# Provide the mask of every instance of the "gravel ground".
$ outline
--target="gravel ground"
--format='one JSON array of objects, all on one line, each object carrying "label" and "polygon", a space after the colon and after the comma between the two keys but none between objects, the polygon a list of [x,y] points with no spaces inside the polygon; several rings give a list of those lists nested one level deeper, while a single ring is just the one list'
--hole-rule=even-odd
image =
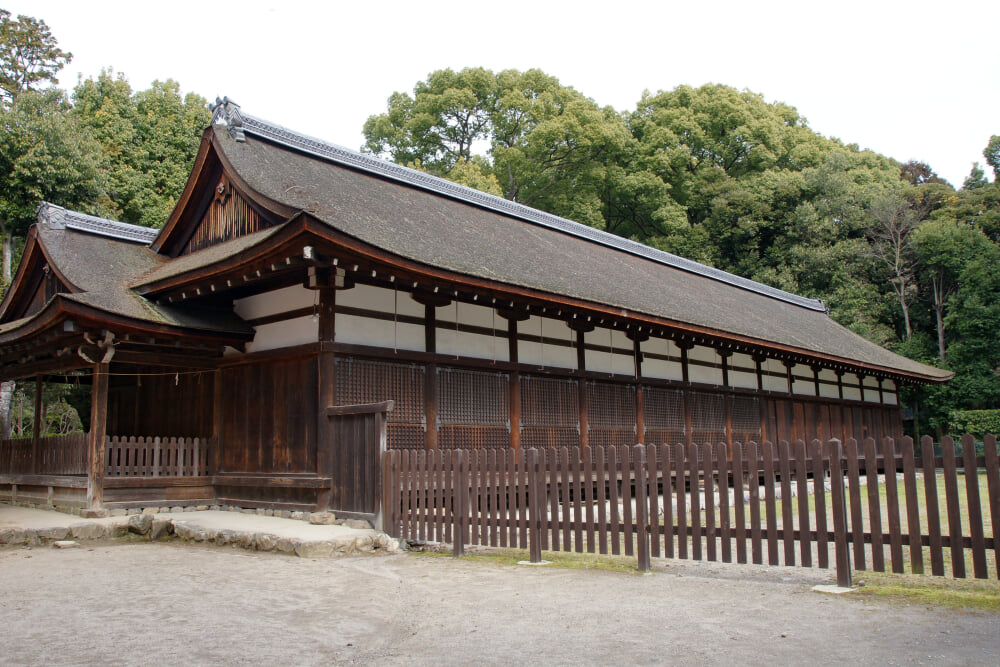
[{"label": "gravel ground", "polygon": [[0,551],[0,659],[1,664],[378,664],[686,664],[855,663],[1000,664],[1000,615],[937,609],[810,592],[811,585],[830,582],[830,573],[807,569],[713,565],[656,560],[652,574],[502,565],[441,557],[407,555],[313,560],[175,543],[102,545],[63,550],[7,548]]}]

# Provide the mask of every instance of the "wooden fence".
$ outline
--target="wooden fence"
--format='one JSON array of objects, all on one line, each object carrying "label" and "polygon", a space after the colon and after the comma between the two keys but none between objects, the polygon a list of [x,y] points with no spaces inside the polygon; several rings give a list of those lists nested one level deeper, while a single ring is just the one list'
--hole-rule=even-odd
[{"label": "wooden fence", "polygon": [[211,439],[199,438],[121,437],[115,436],[106,439],[106,477],[187,477],[204,476],[208,474],[208,451],[212,443]]},{"label": "wooden fence", "polygon": [[974,577],[989,577],[988,559],[997,575],[1000,492],[996,438],[984,438],[984,455],[976,457],[976,441],[965,435],[959,449],[950,438],[943,439],[939,457],[930,438],[923,438],[919,465],[911,438],[819,443],[734,443],[731,454],[726,445],[665,445],[544,449],[393,451],[383,454],[383,529],[395,536],[421,541],[451,542],[457,554],[470,544],[529,549],[535,561],[543,550],[636,555],[640,569],[648,569],[650,556],[765,563],[781,565],[831,567],[831,551],[841,585],[849,584],[851,568],[860,569],[924,572],[929,559],[931,574],[944,575],[948,560],[953,577],[966,577],[966,556],[971,556]]},{"label": "wooden fence", "polygon": [[67,435],[40,438],[36,445],[32,438],[24,438],[0,440],[0,473],[7,474],[71,475],[84,475],[87,471],[86,433],[75,433]]}]

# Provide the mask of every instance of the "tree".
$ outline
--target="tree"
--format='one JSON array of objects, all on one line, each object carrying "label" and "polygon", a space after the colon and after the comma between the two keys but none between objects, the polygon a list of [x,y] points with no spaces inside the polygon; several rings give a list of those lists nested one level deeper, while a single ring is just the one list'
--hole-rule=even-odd
[{"label": "tree", "polygon": [[868,230],[871,254],[888,268],[892,275],[891,284],[896,295],[903,315],[905,336],[907,340],[913,336],[909,312],[909,302],[912,298],[915,287],[912,283],[914,276],[914,258],[912,250],[911,235],[923,216],[899,190],[893,190],[876,197],[868,209],[873,223]]},{"label": "tree", "polygon": [[993,170],[994,174],[994,184],[1000,176],[1000,136],[994,134],[990,139],[987,146],[983,152],[984,157]]},{"label": "tree", "polygon": [[69,104],[61,90],[51,88],[42,92],[26,91],[18,95],[9,107],[0,109],[0,234],[3,238],[2,275],[5,286],[11,281],[12,237],[23,237],[34,220],[37,207],[43,201],[85,210],[93,210],[92,202],[97,200],[101,189],[98,182],[99,147],[68,112]]},{"label": "tree", "polygon": [[106,197],[98,204],[104,214],[123,221],[154,227],[162,226],[184,186],[200,144],[201,131],[211,120],[204,98],[190,93],[182,97],[178,83],[172,80],[154,81],[150,89],[134,93],[125,76],[106,69],[98,77],[81,81],[73,91],[73,116],[100,144],[102,156],[102,180],[106,185]]},{"label": "tree", "polygon": [[386,113],[370,117],[363,128],[366,140],[363,150],[467,184],[480,182],[492,188],[495,181],[503,197],[598,227],[605,227],[601,194],[607,180],[607,167],[629,139],[621,119],[611,108],[603,109],[570,87],[562,86],[557,79],[538,70],[493,72],[482,68],[469,68],[456,72],[449,69],[432,72],[425,81],[416,83],[413,95],[398,92],[390,96]]},{"label": "tree", "polygon": [[12,103],[15,97],[23,91],[34,89],[39,82],[57,84],[56,73],[72,59],[72,54],[58,49],[56,40],[43,20],[21,15],[14,21],[9,11],[0,9],[0,106],[6,106]]}]

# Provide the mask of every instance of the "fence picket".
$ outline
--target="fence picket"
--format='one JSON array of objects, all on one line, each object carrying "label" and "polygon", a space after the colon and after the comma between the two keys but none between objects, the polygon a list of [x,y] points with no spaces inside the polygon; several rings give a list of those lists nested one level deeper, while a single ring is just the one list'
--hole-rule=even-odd
[{"label": "fence picket", "polygon": [[632,467],[635,483],[635,500],[636,510],[635,517],[637,530],[636,535],[636,547],[638,559],[638,570],[647,573],[650,569],[650,551],[648,531],[649,516],[647,516],[648,502],[646,495],[648,488],[646,446],[636,444],[631,450]]},{"label": "fence picket", "polygon": [[765,508],[768,560],[769,565],[779,565],[779,560],[777,533],[777,524],[775,490],[776,483],[774,461],[774,448],[772,442],[766,441],[760,445],[763,462],[764,485],[765,495]]},{"label": "fence picket", "polygon": [[573,503],[574,552],[580,553],[584,552],[583,535],[583,514],[582,497],[583,491],[582,464],[581,451],[577,445],[572,448],[571,464],[573,483],[572,493]]},{"label": "fence picket", "polygon": [[702,475],[704,482],[705,514],[706,551],[707,561],[717,561],[716,529],[715,524],[715,503],[714,466],[713,445],[707,441],[701,448],[702,460]]},{"label": "fence picket", "polygon": [[674,543],[673,497],[672,493],[674,474],[672,470],[672,451],[669,444],[662,444],[658,447],[662,474],[663,493],[662,498],[662,525],[664,556],[668,558],[673,558],[675,553]]},{"label": "fence picket", "polygon": [[719,506],[721,549],[722,562],[732,563],[731,528],[729,514],[730,507],[729,494],[728,448],[725,443],[720,443],[716,451],[719,485]]},{"label": "fence picket", "polygon": [[829,567],[828,528],[825,486],[825,476],[822,453],[822,445],[817,438],[810,442],[809,454],[812,460],[814,496],[814,504],[816,517],[817,549],[818,553],[817,566],[824,569]]},{"label": "fence picket", "polygon": [[962,545],[963,539],[957,482],[956,453],[954,442],[951,437],[945,436],[942,440],[942,454],[948,525],[953,575],[957,578],[966,578],[964,556]]},{"label": "fence picket", "polygon": [[965,478],[968,514],[972,550],[973,568],[975,578],[988,578],[986,554],[978,476],[978,471],[976,463],[976,447],[975,440],[972,435],[966,434],[961,438],[963,457],[963,473]]},{"label": "fence picket", "polygon": [[904,572],[903,563],[903,554],[901,536],[901,525],[898,495],[897,465],[894,439],[886,437],[881,440],[881,452],[884,466],[887,522],[890,535],[890,547],[891,565],[893,573],[900,573]]},{"label": "fence picket", "polygon": [[634,555],[634,539],[635,535],[634,528],[632,476],[631,453],[630,447],[623,445],[618,447],[621,475],[621,492],[623,520],[624,551],[625,555],[630,556]]},{"label": "fence picket", "polygon": [[744,490],[745,483],[744,468],[744,444],[735,441],[733,449],[734,504],[734,515],[737,562],[743,564],[747,563],[745,505]]},{"label": "fence picket", "polygon": [[[686,478],[687,469],[686,462],[685,445],[676,443],[673,447],[675,470],[675,476],[677,483],[676,512],[677,527],[676,532],[677,536],[678,558],[688,559],[688,541],[686,508],[687,486]],[[692,489],[696,490],[693,482]]]},{"label": "fence picket", "polygon": [[528,512],[527,497],[529,493],[528,488],[528,473],[527,466],[528,464],[524,450],[517,451],[518,487],[517,501],[518,507],[519,548],[524,549],[528,549]]},{"label": "fence picket", "polygon": [[812,567],[812,557],[808,484],[808,472],[806,460],[806,446],[804,440],[798,439],[793,444],[795,457],[798,505],[799,510],[798,516],[800,547],[800,560],[803,566]]},{"label": "fence picket", "polygon": [[860,468],[858,460],[858,444],[856,439],[848,438],[844,445],[844,454],[847,461],[848,488],[850,504],[850,520],[855,570],[866,570],[866,561],[863,518],[863,508],[860,491]]},{"label": "fence picket", "polygon": [[609,503],[611,519],[611,548],[613,556],[621,554],[621,536],[620,529],[618,481],[617,483],[618,473],[617,447],[613,445],[606,447],[609,499]]},{"label": "fence picket", "polygon": [[919,500],[917,492],[914,445],[912,438],[904,437],[900,443],[904,472],[904,488],[907,512],[907,530],[911,572],[918,574],[923,574],[923,555],[919,511]]},{"label": "fence picket", "polygon": [[792,498],[791,465],[791,455],[789,442],[781,439],[777,444],[778,457],[781,479],[781,502],[782,510],[783,554],[785,565],[795,565],[794,515],[794,507]]},{"label": "fence picket", "polygon": [[759,475],[761,467],[759,444],[751,441],[748,445],[746,455],[746,462],[748,466],[748,475],[747,482],[749,490],[751,548],[751,559],[754,564],[763,564],[760,497],[760,480]]},{"label": "fence picket", "polygon": [[987,472],[988,492],[993,541],[994,541],[994,555],[998,578],[1000,578],[1000,462],[998,462],[997,444],[996,437],[992,435],[985,435],[984,440],[985,467]]},{"label": "fence picket", "polygon": [[928,436],[924,436],[921,440],[925,494],[925,506],[928,522],[928,531],[932,574],[936,576],[944,576],[943,553],[937,486],[937,481],[933,443],[932,439]]},{"label": "fence picket", "polygon": [[608,484],[607,480],[605,450],[603,446],[588,447],[588,450],[593,450],[592,456],[594,460],[596,472],[597,512],[597,518],[599,526],[598,535],[598,552],[606,555],[608,551],[607,508],[606,501]]},{"label": "fence picket", "polygon": [[879,572],[885,572],[882,518],[878,484],[877,457],[874,438],[866,438],[863,442],[864,461],[866,476],[866,486],[869,508],[869,521],[872,549],[872,569]]},{"label": "fence picket", "polygon": [[660,536],[663,531],[659,520],[658,479],[659,472],[662,467],[658,459],[658,448],[654,445],[649,445],[646,449],[647,453],[646,460],[648,485],[647,494],[649,502],[648,516],[649,520],[649,529],[650,551],[652,557],[660,557]]},{"label": "fence picket", "polygon": [[539,453],[537,449],[531,447],[527,451],[529,494],[529,526],[530,560],[535,563],[540,562],[542,549],[541,538],[548,530],[542,526],[545,505],[543,501],[544,495],[544,477],[539,468]]},{"label": "fence picket", "polygon": [[691,558],[699,561],[703,559],[701,531],[701,511],[702,491],[699,472],[699,448],[697,444],[692,444],[687,447],[688,461],[688,468],[690,483],[690,514]]}]

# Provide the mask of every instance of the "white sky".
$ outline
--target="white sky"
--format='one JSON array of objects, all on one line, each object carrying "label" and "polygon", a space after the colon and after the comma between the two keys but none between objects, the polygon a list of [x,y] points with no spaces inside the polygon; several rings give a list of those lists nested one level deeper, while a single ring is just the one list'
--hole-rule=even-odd
[{"label": "white sky", "polygon": [[46,20],[61,47],[75,56],[59,79],[65,89],[109,66],[126,75],[135,90],[147,88],[154,79],[172,78],[210,100],[227,94],[251,114],[340,145],[359,148],[365,118],[383,111],[392,91],[409,91],[433,69],[481,66],[495,70],[539,68],[599,102],[621,111],[632,110],[644,90],[668,90],[682,84],[721,83],[763,94],[767,100],[795,105],[814,130],[903,160],[921,159],[958,188],[992,135],[1000,133],[1000,59],[997,55],[996,29],[1000,22],[1000,3],[995,0],[793,2],[712,0],[548,3],[544,0],[495,2],[326,2],[249,0],[238,2],[51,0],[0,0],[0,7]]}]

